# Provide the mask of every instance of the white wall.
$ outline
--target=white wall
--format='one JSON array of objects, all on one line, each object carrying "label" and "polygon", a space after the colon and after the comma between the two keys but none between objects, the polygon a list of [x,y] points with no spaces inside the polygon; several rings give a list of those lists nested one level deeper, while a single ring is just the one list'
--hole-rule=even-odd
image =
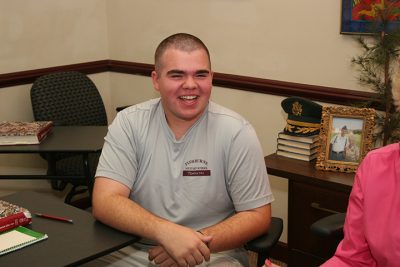
[{"label": "white wall", "polygon": [[18,0],[12,1],[0,0],[0,73],[5,73],[84,62],[108,58],[108,32],[106,12],[105,8],[106,0],[72,0],[64,1],[42,0]]},{"label": "white wall", "polygon": [[[77,0],[60,1],[46,0],[27,0],[5,1],[0,0],[0,74],[56,66],[92,61],[105,59],[109,59],[108,42],[108,33],[105,0],[87,0],[83,1]],[[29,92],[31,85],[23,85],[6,88],[0,88],[0,121],[7,120],[33,120],[33,116]],[[41,173],[45,171],[46,162],[37,155],[0,155],[0,173]],[[47,181],[40,180],[36,181],[30,180],[19,181],[13,180],[0,180],[0,196],[18,190],[31,189],[39,191],[50,190],[50,186]],[[112,120],[109,72],[89,76],[99,89],[105,103],[110,119]]]},{"label": "white wall", "polygon": [[[188,32],[198,36],[209,46],[214,71],[262,78],[356,90],[366,90],[357,85],[356,71],[350,67],[350,58],[361,51],[358,47],[353,36],[340,35],[340,1],[323,1],[317,0],[297,1],[233,0],[211,0],[195,1],[173,0],[166,1],[146,0],[74,0],[64,1],[42,0],[0,1],[0,74],[26,70],[106,59],[120,60],[144,63],[153,63],[153,52],[158,43],[167,36],[176,32]],[[285,122],[285,115],[280,107],[281,97],[216,87],[212,95],[213,100],[240,113],[252,123],[258,134],[265,156],[275,151],[277,133],[282,130]],[[102,73],[90,76],[99,88],[111,120],[115,114],[115,107],[139,102],[157,96],[148,77],[114,73]],[[0,120],[29,120],[33,118],[30,105],[29,94],[30,84],[7,88],[0,88]],[[273,205],[273,215],[286,219],[287,207],[287,180],[271,176],[272,189],[277,199]],[[27,169],[44,168],[44,163],[40,158],[16,155],[12,157],[0,157],[0,168],[14,168],[23,167]],[[20,181],[2,180],[0,184],[0,194],[21,188]],[[22,185],[23,188],[41,189],[49,185],[44,181],[34,181]],[[281,239],[286,242],[286,231]]]},{"label": "white wall", "polygon": [[153,51],[162,38],[177,32],[188,32],[197,35],[210,47],[214,71],[286,81],[351,89],[360,89],[350,65],[350,58],[360,51],[353,37],[339,34],[340,20],[340,1],[329,1],[311,0],[305,1],[221,0],[188,1],[178,0],[160,1],[154,0],[113,0],[107,2],[110,57],[114,59],[148,63],[153,63]]}]

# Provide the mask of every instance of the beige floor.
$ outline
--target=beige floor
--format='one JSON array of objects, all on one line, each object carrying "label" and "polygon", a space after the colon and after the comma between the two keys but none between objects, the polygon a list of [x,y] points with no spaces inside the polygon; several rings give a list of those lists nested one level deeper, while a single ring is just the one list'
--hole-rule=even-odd
[{"label": "beige floor", "polygon": [[[249,251],[249,257],[250,267],[256,267],[257,265],[257,253],[256,253]],[[272,261],[274,264],[279,266],[280,267],[285,267],[288,265],[284,263],[276,260],[275,259],[271,259],[271,263]]]}]

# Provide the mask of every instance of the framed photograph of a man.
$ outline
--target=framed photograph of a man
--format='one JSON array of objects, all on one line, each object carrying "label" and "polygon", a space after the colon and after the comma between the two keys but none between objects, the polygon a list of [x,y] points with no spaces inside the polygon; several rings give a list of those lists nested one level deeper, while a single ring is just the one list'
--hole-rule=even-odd
[{"label": "framed photograph of a man", "polygon": [[375,110],[368,108],[338,107],[323,107],[321,124],[320,137],[321,145],[316,164],[316,168],[322,170],[338,171],[343,172],[355,172],[362,159],[372,147],[372,137],[375,119]]}]

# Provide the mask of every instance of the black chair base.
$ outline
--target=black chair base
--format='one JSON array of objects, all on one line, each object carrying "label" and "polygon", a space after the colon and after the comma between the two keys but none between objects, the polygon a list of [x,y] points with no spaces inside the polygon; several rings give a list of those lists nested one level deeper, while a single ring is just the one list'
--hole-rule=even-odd
[{"label": "black chair base", "polygon": [[273,247],[278,242],[283,230],[283,221],[281,218],[273,217],[271,219],[271,224],[268,233],[250,241],[245,245],[245,248],[250,251],[256,252],[258,255],[257,262],[257,266],[260,267],[264,264],[265,260],[269,257],[270,252]]},{"label": "black chair base", "polygon": [[[75,196],[88,192],[88,187],[86,186],[74,185],[68,193],[65,198],[64,201],[66,204],[71,204],[72,202],[72,200]],[[85,188],[82,188],[83,186]],[[81,188],[79,188],[80,186]]]}]

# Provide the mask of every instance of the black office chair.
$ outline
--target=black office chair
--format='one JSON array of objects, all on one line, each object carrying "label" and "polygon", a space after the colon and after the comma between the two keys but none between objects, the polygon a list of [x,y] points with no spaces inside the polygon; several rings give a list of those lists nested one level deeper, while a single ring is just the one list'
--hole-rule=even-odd
[{"label": "black office chair", "polygon": [[313,223],[310,228],[311,232],[317,236],[322,237],[332,237],[337,238],[338,242],[343,239],[344,233],[343,234],[343,229],[346,213],[336,213],[338,214],[333,214],[320,219]]},{"label": "black office chair", "polygon": [[[39,121],[48,120],[53,121],[56,126],[107,126],[107,118],[105,108],[101,97],[94,83],[85,75],[81,73],[73,71],[59,72],[46,75],[40,77],[34,82],[30,92],[34,118]],[[73,197],[86,191],[91,188],[86,181],[91,181],[94,176],[100,154],[89,154],[88,159],[91,177],[87,179],[71,179],[67,181],[60,181],[52,180],[52,188],[58,190],[64,190],[67,184],[71,183],[73,187],[67,195],[65,199],[65,203],[70,203]],[[55,174],[61,176],[84,176],[83,156],[78,154],[64,153],[60,153],[54,156],[56,163]],[[49,155],[42,155],[45,159],[49,160]]]},{"label": "black office chair", "polygon": [[310,231],[323,242],[327,244],[331,244],[326,252],[326,256],[325,261],[326,260],[333,256],[341,240],[343,239],[344,235],[343,229],[346,213],[336,213],[338,214],[333,214],[322,218],[314,222],[310,227]]},{"label": "black office chair", "polygon": [[271,250],[276,244],[278,242],[283,230],[283,221],[281,218],[273,217],[271,219],[271,224],[268,233],[248,242],[244,247],[248,250],[257,253],[257,267],[261,267],[264,263],[265,259],[269,258]]}]

